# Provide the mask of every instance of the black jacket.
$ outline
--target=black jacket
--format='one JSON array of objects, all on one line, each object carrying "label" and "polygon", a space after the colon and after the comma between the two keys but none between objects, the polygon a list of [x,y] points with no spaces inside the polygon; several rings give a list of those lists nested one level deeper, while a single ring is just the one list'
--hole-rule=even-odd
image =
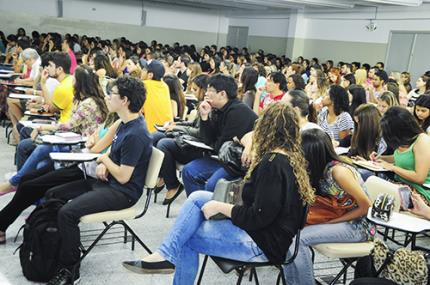
[{"label": "black jacket", "polygon": [[235,205],[232,210],[232,223],[246,231],[259,247],[270,261],[279,264],[285,261],[287,252],[292,242],[293,237],[295,236],[302,224],[304,213],[304,205],[299,194],[295,176],[292,168],[287,157],[280,154],[270,153],[265,155],[253,172],[249,182],[245,184],[242,195],[243,201],[243,206]]},{"label": "black jacket", "polygon": [[236,136],[240,139],[247,133],[253,130],[255,120],[257,119],[257,115],[245,104],[237,99],[233,99],[228,101],[221,109],[212,111],[207,121],[200,120],[200,138],[202,138],[204,143],[214,147],[215,152],[218,152],[223,143],[231,140]]}]

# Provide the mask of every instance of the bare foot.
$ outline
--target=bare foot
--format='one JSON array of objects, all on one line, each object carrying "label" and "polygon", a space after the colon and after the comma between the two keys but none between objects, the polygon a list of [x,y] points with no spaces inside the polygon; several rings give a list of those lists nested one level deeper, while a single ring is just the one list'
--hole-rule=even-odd
[{"label": "bare foot", "polygon": [[5,194],[13,191],[13,186],[8,182],[4,182],[0,184],[0,195],[4,195]]},{"label": "bare foot", "polygon": [[155,252],[150,255],[143,258],[142,260],[146,262],[161,262],[167,260],[157,252]]}]

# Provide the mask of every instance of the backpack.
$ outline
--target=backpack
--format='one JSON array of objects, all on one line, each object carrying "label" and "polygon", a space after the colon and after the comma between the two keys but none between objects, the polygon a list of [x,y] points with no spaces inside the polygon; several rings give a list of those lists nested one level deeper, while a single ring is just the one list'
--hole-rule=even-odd
[{"label": "backpack", "polygon": [[59,252],[61,243],[57,220],[57,214],[60,208],[66,203],[62,200],[52,199],[36,207],[27,219],[25,224],[22,228],[24,229],[23,238],[23,242],[18,249],[23,274],[28,280],[38,282],[47,282],[59,271]]},{"label": "backpack", "polygon": [[403,285],[424,285],[429,284],[429,261],[428,253],[417,250],[412,251],[412,250],[404,248],[400,248],[393,252],[391,252],[385,244],[380,239],[375,239],[373,248],[371,255],[360,258],[357,262],[354,276],[355,278],[368,277],[381,277]]}]

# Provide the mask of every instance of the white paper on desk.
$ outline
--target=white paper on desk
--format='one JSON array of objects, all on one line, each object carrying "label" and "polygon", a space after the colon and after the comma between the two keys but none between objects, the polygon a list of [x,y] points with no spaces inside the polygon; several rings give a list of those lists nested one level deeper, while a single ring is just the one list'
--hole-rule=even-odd
[{"label": "white paper on desk", "polygon": [[372,171],[381,172],[390,171],[384,168],[380,165],[379,164],[375,164],[375,162],[371,161],[353,160],[353,163],[357,165]]},{"label": "white paper on desk", "polygon": [[9,73],[7,74],[0,74],[0,78],[6,79],[4,78],[10,78],[14,76],[14,74]]},{"label": "white paper on desk", "polygon": [[163,126],[154,125],[155,129],[161,132],[166,132],[166,128]]},{"label": "white paper on desk", "polygon": [[25,90],[30,89],[30,87],[25,88],[27,87],[14,87],[16,88],[12,88],[19,91],[27,91]]},{"label": "white paper on desk", "polygon": [[190,145],[195,146],[195,147],[209,150],[213,150],[213,148],[207,145],[202,142],[193,141],[185,139],[184,138],[184,142],[185,142]]},{"label": "white paper on desk", "polygon": [[101,154],[93,153],[71,153],[61,152],[58,152],[54,153],[50,153],[50,156],[52,160],[63,161],[89,161],[94,160],[101,156]]},{"label": "white paper on desk", "polygon": [[41,96],[30,95],[26,94],[10,93],[8,96],[8,97],[18,99],[31,100],[36,98]]},{"label": "white paper on desk", "polygon": [[349,147],[336,147],[335,150],[336,154],[340,155],[343,154],[347,154],[349,151]]},{"label": "white paper on desk", "polygon": [[41,138],[44,143],[55,144],[75,144],[80,143],[86,141],[82,138],[80,138],[73,140],[64,139],[64,138],[54,135],[43,135],[45,136],[41,136]]},{"label": "white paper on desk", "polygon": [[53,114],[49,114],[43,113],[42,114],[38,113],[33,113],[28,110],[24,112],[25,115],[37,117],[51,117],[55,116]]},{"label": "white paper on desk", "polygon": [[13,70],[1,69],[0,68],[0,73],[14,73],[14,71]]}]

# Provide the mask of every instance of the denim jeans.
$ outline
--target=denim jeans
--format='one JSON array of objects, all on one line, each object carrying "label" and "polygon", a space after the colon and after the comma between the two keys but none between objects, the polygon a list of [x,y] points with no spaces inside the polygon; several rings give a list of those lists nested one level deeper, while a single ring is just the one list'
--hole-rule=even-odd
[{"label": "denim jeans", "polygon": [[226,171],[222,165],[222,163],[212,158],[206,157],[194,160],[184,166],[182,173],[182,177],[187,195],[188,196],[195,191],[201,190],[205,190],[210,192],[214,191],[216,184],[221,178],[225,178],[227,180],[231,180],[235,178],[235,176],[233,176]]},{"label": "denim jeans", "polygon": [[[299,250],[294,262],[284,268],[287,284],[292,285],[315,284],[313,268],[310,247],[322,243],[345,243],[362,242],[367,240],[367,235],[365,230],[360,223],[356,223],[342,222],[343,223],[329,224],[325,224],[306,226],[301,232]],[[293,248],[290,248],[289,256],[292,252]],[[291,243],[294,244],[295,240]]]},{"label": "denim jeans", "polygon": [[164,132],[157,131],[157,132],[152,133],[153,142],[153,146],[156,147],[158,142],[162,139],[167,137],[166,136]]},{"label": "denim jeans", "polygon": [[[27,159],[20,169],[18,170],[17,174],[12,177],[9,181],[11,185],[16,186],[19,184],[23,176],[31,171],[44,167],[50,163],[49,153],[56,151],[63,150],[67,150],[67,147],[61,147],[49,145],[45,145],[41,144],[43,145],[38,145]],[[24,140],[22,143],[26,142]]]},{"label": "denim jeans", "polygon": [[165,258],[176,266],[173,284],[178,285],[192,285],[198,272],[199,260],[199,253],[242,261],[257,262],[265,262],[267,259],[263,252],[245,231],[232,224],[231,219],[219,220],[205,220],[203,213],[201,210],[202,206],[212,198],[212,193],[205,191],[196,191],[190,195],[182,207],[179,215],[169,233],[157,251]]},{"label": "denim jeans", "polygon": [[36,146],[30,138],[26,138],[28,139],[22,139],[17,146],[16,151],[16,158],[17,172],[21,169],[25,162],[29,157],[36,147]]}]

